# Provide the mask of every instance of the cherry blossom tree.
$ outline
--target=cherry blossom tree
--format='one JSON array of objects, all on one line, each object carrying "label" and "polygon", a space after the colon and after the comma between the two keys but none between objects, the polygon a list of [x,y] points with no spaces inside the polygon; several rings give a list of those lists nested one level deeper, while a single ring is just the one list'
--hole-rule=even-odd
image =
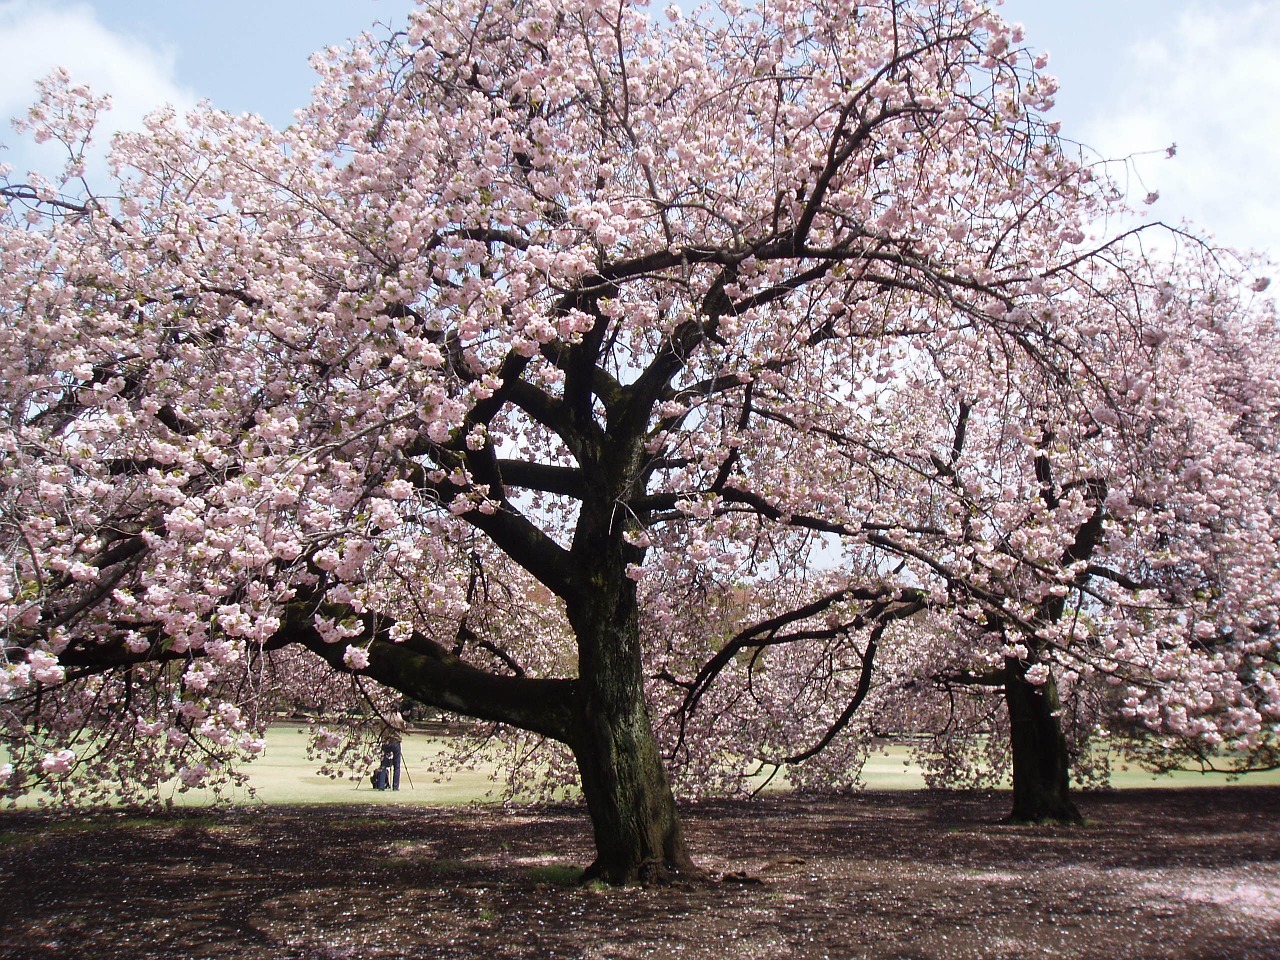
[{"label": "cherry blossom tree", "polygon": [[[1141,744],[1157,734],[1162,763],[1173,765],[1189,757],[1242,769],[1275,764],[1276,731],[1274,602],[1276,593],[1275,320],[1272,304],[1240,299],[1238,279],[1193,242],[1172,271],[1128,263],[1107,296],[1125,307],[1121,323],[1099,324],[1096,310],[1076,325],[1094,345],[1080,344],[1079,355],[1116,397],[1086,397],[1076,412],[1045,409],[1000,424],[1001,439],[974,458],[958,456],[955,465],[977,487],[947,509],[965,518],[976,549],[958,559],[974,589],[948,622],[933,625],[922,678],[937,684],[949,707],[956,692],[983,686],[1002,692],[1008,715],[1002,722],[1013,770],[1015,818],[1078,818],[1066,795],[1068,754],[1077,755],[1084,781],[1097,772],[1087,742],[1100,731],[1128,732]],[[982,444],[979,422],[973,405],[965,445]],[[1040,386],[1040,396],[1062,396],[1065,381]],[[1006,392],[998,400],[1006,410],[1013,402]],[[987,763],[998,777],[1003,765]]]},{"label": "cherry blossom tree", "polygon": [[[702,689],[738,655],[796,633],[858,666],[884,634],[931,605],[958,604],[965,624],[1008,635],[1007,669],[1043,691],[1042,650],[1022,638],[1077,627],[1051,615],[1057,587],[1079,591],[1073,548],[1103,493],[1077,481],[1096,450],[1064,453],[1051,478],[1013,475],[1036,558],[1061,560],[1046,595],[989,585],[971,511],[994,509],[1001,488],[965,486],[968,450],[1021,442],[1030,465],[1065,424],[1118,418],[1113,365],[1089,368],[1080,317],[1108,336],[1132,317],[1095,308],[1125,276],[1087,235],[1114,203],[1105,184],[1070,156],[1043,117],[1055,88],[1016,31],[973,0],[724,4],[711,16],[653,15],[636,3],[430,0],[396,33],[318,54],[315,99],[287,131],[205,106],[182,118],[163,112],[111,144],[115,181],[105,190],[82,182],[84,150],[103,104],[62,76],[51,77],[25,128],[69,149],[62,177],[8,180],[0,257],[2,619],[8,792],[45,782],[66,794],[158,783],[168,770],[190,785],[229,776],[234,752],[257,750],[264,711],[326,683],[356,693],[371,681],[434,707],[510,726],[564,745],[575,763],[598,849],[588,876],[619,882],[692,870],[645,688]],[[715,582],[759,596],[762,619],[698,650],[677,641]],[[839,724],[840,669],[774,671]],[[1009,411],[964,383],[973,359],[1027,390]],[[1071,382],[1053,404],[1039,395],[1058,378]]]},{"label": "cherry blossom tree", "polygon": [[[876,730],[938,735],[926,756],[934,783],[989,785],[1012,772],[1015,820],[1079,820],[1068,790],[1072,763],[1082,783],[1105,781],[1108,746],[1116,743],[1156,769],[1191,762],[1238,772],[1276,766],[1280,708],[1276,695],[1277,498],[1277,343],[1274,303],[1254,296],[1262,282],[1241,283],[1243,263],[1188,236],[1174,256],[1136,257],[1119,237],[1106,253],[1045,275],[1056,289],[1039,321],[1057,328],[1037,346],[1040,362],[1029,365],[988,333],[932,343],[903,362],[874,404],[895,415],[900,442],[890,447],[888,423],[859,438],[845,431],[846,449],[894,494],[871,507],[873,563],[911,565],[916,586],[856,606],[856,617],[810,619],[750,616],[698,675],[683,703],[688,711],[735,654],[821,642],[826,669],[769,659],[770,675],[749,685],[756,707],[784,716],[790,732],[779,742],[761,727],[755,752],[797,763],[813,754],[793,748],[797,740],[831,741],[812,720],[847,727],[861,709],[857,731],[864,740]],[[797,679],[846,673],[838,717],[796,694]],[[736,681],[714,709],[743,726],[741,681]],[[845,757],[817,779],[836,783],[856,758]],[[842,631],[851,648],[842,661],[828,649]]]}]

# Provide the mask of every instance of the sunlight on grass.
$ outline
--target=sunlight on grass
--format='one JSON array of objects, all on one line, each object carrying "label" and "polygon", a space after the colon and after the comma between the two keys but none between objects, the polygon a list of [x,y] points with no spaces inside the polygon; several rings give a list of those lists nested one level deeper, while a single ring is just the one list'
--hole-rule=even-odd
[{"label": "sunlight on grass", "polygon": [[[474,769],[458,770],[440,782],[430,768],[447,748],[446,742],[438,737],[412,733],[404,740],[401,790],[375,791],[365,774],[357,780],[328,778],[317,773],[317,764],[306,757],[307,734],[300,726],[281,724],[268,729],[264,754],[245,768],[255,795],[260,801],[271,804],[375,803],[381,805],[423,804],[445,806],[497,800],[487,795],[498,789],[492,778],[496,767],[485,763]],[[175,803],[186,805],[206,803],[208,799],[199,789],[175,796]]]},{"label": "sunlight on grass", "polygon": [[[241,789],[230,794],[236,801],[274,805],[353,804],[448,806],[498,801],[499,786],[491,777],[498,769],[492,764],[481,764],[473,769],[459,770],[440,780],[430,768],[447,748],[447,741],[428,733],[409,734],[404,744],[404,764],[400,791],[375,791],[364,774],[357,780],[333,779],[317,774],[315,762],[306,759],[307,734],[299,724],[279,724],[268,729],[265,754],[245,768],[254,794]],[[862,775],[868,790],[918,790],[926,787],[920,767],[912,758],[909,745],[894,743],[879,747],[869,756]],[[1168,788],[1222,786],[1232,783],[1225,774],[1203,774],[1186,770],[1158,776],[1117,762],[1113,768],[1112,786],[1119,789],[1163,787]],[[208,805],[212,798],[209,792],[197,789],[185,793],[173,792],[173,804],[184,807]],[[1249,775],[1239,782],[1252,785],[1280,784],[1280,771]],[[767,792],[786,791],[785,780],[779,776],[768,786]],[[19,807],[35,806],[34,797],[20,800]]]}]

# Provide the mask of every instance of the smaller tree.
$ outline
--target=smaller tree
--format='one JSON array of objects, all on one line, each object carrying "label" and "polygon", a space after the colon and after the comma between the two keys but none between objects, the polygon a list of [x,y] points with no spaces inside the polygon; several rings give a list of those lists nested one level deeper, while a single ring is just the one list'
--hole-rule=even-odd
[{"label": "smaller tree", "polygon": [[[1140,755],[1171,767],[1187,759],[1240,771],[1274,765],[1279,704],[1274,696],[1277,645],[1273,600],[1277,587],[1276,361],[1274,305],[1229,269],[1230,255],[1184,238],[1187,246],[1172,262],[1120,258],[1110,287],[1099,270],[1087,274],[1092,287],[1107,290],[1111,316],[1076,314],[1075,370],[1045,382],[1006,378],[1015,388],[986,392],[1005,416],[984,421],[970,381],[951,403],[956,415],[953,497],[943,509],[965,519],[966,551],[946,563],[962,565],[965,579],[948,584],[959,604],[919,623],[909,648],[896,652],[893,670],[922,702],[903,701],[912,723],[937,732],[943,741],[936,775],[945,782],[997,778],[1012,767],[1015,818],[1075,820],[1079,816],[1068,796],[1069,763],[1086,784],[1106,778],[1106,757],[1088,746],[1100,734]],[[1003,717],[981,691],[1002,696]]]},{"label": "smaller tree", "polygon": [[[791,771],[794,782],[847,783],[857,765],[857,744],[876,730],[935,733],[925,757],[933,783],[979,785],[1013,775],[1013,819],[1079,821],[1069,782],[1103,783],[1114,745],[1164,767],[1188,760],[1243,771],[1275,764],[1277,643],[1273,602],[1277,589],[1277,362],[1274,303],[1256,295],[1265,284],[1245,279],[1250,264],[1179,233],[1184,246],[1173,259],[1135,255],[1140,232],[1111,242],[1105,255],[1041,277],[1038,313],[1014,302],[999,336],[964,333],[900,354],[867,408],[867,432],[839,434],[849,473],[865,469],[866,488],[882,491],[857,529],[797,511],[791,524],[822,533],[829,562],[840,548],[858,586],[826,591],[811,582],[808,605],[793,603],[776,615],[768,591],[755,582],[718,648],[685,686],[684,713],[708,710],[698,729],[722,724],[740,753],[799,764],[829,742],[831,731],[848,728],[840,759]],[[736,675],[708,707],[707,690],[719,672]]]}]

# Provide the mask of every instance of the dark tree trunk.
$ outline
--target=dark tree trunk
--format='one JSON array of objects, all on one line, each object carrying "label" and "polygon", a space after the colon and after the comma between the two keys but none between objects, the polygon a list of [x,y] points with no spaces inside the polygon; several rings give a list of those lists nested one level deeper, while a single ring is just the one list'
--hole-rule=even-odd
[{"label": "dark tree trunk", "polygon": [[[384,639],[393,621],[388,617],[381,626],[368,614],[366,636],[377,639],[370,646],[369,676],[425,703],[489,720],[517,725],[568,744],[575,753],[598,853],[583,877],[615,884],[664,882],[678,875],[699,875],[685,847],[678,812],[646,706],[634,583],[619,574],[611,591],[607,574],[598,571],[591,601],[574,605],[571,616],[580,649],[579,678],[558,680],[493,675],[466,665],[428,638],[416,634],[406,643]],[[299,605],[281,629],[280,642],[301,642],[343,671],[342,645],[328,643],[314,629],[311,606]]]},{"label": "dark tree trunk", "polygon": [[599,591],[582,609],[569,611],[579,642],[578,716],[572,746],[577,761],[597,848],[597,860],[587,869],[584,879],[599,879],[609,883],[660,883],[676,875],[697,872],[685,845],[677,809],[645,701],[635,584],[624,576],[622,564],[611,572],[604,564],[595,572]]},{"label": "dark tree trunk", "polygon": [[613,884],[665,882],[676,875],[695,873],[694,865],[687,851],[674,799],[643,702],[627,704],[624,697],[612,704],[597,702],[595,709],[588,708],[581,737],[574,746],[597,849],[597,858],[584,874],[584,880],[598,879]]},{"label": "dark tree trunk", "polygon": [[1032,684],[1026,678],[1027,664],[1016,660],[1006,660],[1005,696],[1009,714],[1013,763],[1013,808],[1010,818],[1012,822],[1033,823],[1051,822],[1080,823],[1082,818],[1071,797],[1069,789],[1070,769],[1067,742],[1058,717],[1060,706],[1055,682],[1051,676],[1043,685]]}]

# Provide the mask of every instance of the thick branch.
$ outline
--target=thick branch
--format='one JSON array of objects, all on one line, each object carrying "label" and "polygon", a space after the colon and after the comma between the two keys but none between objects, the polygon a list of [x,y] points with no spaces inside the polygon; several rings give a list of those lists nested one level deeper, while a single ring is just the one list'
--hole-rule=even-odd
[{"label": "thick branch", "polygon": [[578,468],[521,461],[500,459],[497,463],[498,471],[505,485],[582,499],[585,492],[582,471]]},{"label": "thick branch", "polygon": [[[427,705],[484,720],[508,724],[567,743],[574,740],[574,701],[578,682],[566,679],[537,679],[488,673],[468,664],[419,632],[403,643],[392,642],[388,633],[394,621],[366,613],[358,618],[365,628],[360,636],[347,642],[357,646],[367,645],[370,666],[360,672]],[[291,607],[278,635],[281,641],[301,644],[327,661],[336,671],[351,672],[343,660],[347,643],[327,643],[314,627],[310,608],[299,605]],[[336,609],[325,612],[337,615],[338,619],[353,619],[349,611]]]},{"label": "thick branch", "polygon": [[[848,587],[818,598],[810,603],[759,622],[741,631],[727,642],[700,670],[691,685],[681,709],[681,714],[692,715],[704,693],[728,664],[744,649],[766,646],[781,642],[791,642],[799,637],[778,638],[778,633],[782,628],[817,615],[846,600],[862,600],[869,604],[867,609],[854,618],[854,627],[860,627],[869,622],[887,622],[911,616],[925,607],[924,594],[895,587]],[[823,636],[834,636],[834,630],[823,631]]]}]

